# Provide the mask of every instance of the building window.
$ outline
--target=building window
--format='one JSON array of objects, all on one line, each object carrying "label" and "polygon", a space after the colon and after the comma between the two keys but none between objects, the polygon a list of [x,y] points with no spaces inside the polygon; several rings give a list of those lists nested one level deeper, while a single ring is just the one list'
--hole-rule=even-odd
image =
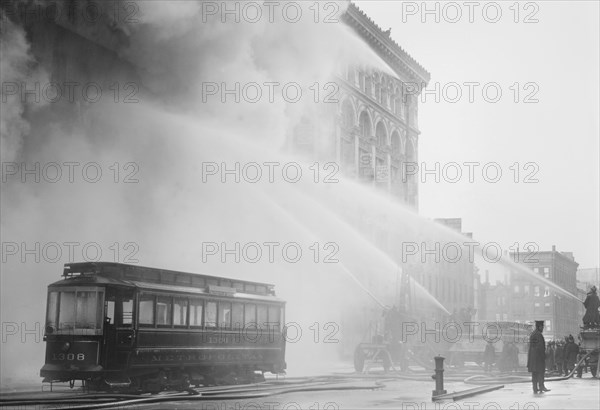
[{"label": "building window", "polygon": [[496,313],[496,321],[500,321],[500,314],[498,313]]},{"label": "building window", "polygon": [[503,313],[503,321],[508,321],[508,317],[507,313]]},{"label": "building window", "polygon": [[540,287],[538,286],[534,286],[534,295],[535,297],[539,297],[540,295]]},{"label": "building window", "polygon": [[525,295],[529,295],[530,293],[530,285],[526,284],[525,286],[524,284],[524,293]]},{"label": "building window", "polygon": [[515,285],[514,287],[514,291],[515,293],[519,293],[520,289],[519,285]]},{"label": "building window", "polygon": [[544,297],[549,297],[550,295],[550,290],[548,286],[546,286],[544,290]]},{"label": "building window", "polygon": [[552,331],[552,324],[550,320],[547,320],[545,323],[545,327],[547,331]]},{"label": "building window", "polygon": [[544,308],[544,312],[546,313],[550,313],[550,303],[545,303]]},{"label": "building window", "polygon": [[540,307],[540,303],[536,302],[535,304],[534,302],[534,313],[538,311]]},{"label": "building window", "polygon": [[551,270],[547,267],[544,267],[546,268],[542,268],[544,269],[544,273],[549,273],[550,271]]},{"label": "building window", "polygon": [[535,267],[537,268],[533,268],[533,270],[535,273],[539,273],[539,268]]}]

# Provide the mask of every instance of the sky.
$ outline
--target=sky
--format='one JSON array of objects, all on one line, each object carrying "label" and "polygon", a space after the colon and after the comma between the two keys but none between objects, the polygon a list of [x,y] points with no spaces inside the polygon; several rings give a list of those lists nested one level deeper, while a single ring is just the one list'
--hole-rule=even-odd
[{"label": "sky", "polygon": [[[572,1],[512,2],[476,2],[471,10],[461,2],[426,2],[427,14],[422,2],[380,1],[356,1],[357,5],[384,30],[392,28],[391,37],[406,51],[431,73],[431,80],[419,104],[419,156],[420,170],[434,170],[421,176],[419,212],[428,218],[459,217],[463,219],[463,231],[470,232],[481,242],[498,242],[504,250],[523,249],[526,242],[533,242],[541,252],[555,245],[559,251],[573,252],[581,268],[599,266],[599,20],[599,3],[592,1]],[[471,168],[464,162],[476,162]],[[468,180],[472,168],[473,182]],[[496,178],[497,169],[503,173]]]}]

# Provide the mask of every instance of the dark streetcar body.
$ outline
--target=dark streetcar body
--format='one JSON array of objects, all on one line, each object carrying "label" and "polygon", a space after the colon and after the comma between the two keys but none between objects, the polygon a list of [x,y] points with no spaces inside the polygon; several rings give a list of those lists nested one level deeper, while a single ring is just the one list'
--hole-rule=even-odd
[{"label": "dark streetcar body", "polygon": [[40,373],[45,382],[73,382],[78,379],[94,389],[132,389],[148,391],[158,391],[169,388],[186,388],[190,385],[205,385],[254,381],[266,372],[283,373],[285,369],[284,301],[276,297],[272,285],[211,276],[106,262],[66,263],[62,280],[49,285],[45,333],[46,359]]}]

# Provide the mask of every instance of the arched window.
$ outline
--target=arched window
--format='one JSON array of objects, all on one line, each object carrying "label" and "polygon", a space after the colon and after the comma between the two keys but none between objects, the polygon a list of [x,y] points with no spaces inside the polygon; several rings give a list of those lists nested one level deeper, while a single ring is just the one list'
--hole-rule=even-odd
[{"label": "arched window", "polygon": [[380,121],[377,125],[376,130],[376,134],[377,142],[380,147],[387,145],[387,133],[383,124],[384,123]]},{"label": "arched window", "polygon": [[371,121],[366,111],[362,111],[360,115],[359,120],[359,126],[361,134],[362,137],[368,139],[370,138],[372,134],[371,125]]}]

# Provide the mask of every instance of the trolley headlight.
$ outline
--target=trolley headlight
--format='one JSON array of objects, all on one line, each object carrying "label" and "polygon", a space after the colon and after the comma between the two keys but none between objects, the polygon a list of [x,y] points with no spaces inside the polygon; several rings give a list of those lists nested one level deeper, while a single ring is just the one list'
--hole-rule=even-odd
[{"label": "trolley headlight", "polygon": [[69,342],[65,342],[62,347],[61,349],[63,352],[67,352],[69,350],[71,346]]}]

